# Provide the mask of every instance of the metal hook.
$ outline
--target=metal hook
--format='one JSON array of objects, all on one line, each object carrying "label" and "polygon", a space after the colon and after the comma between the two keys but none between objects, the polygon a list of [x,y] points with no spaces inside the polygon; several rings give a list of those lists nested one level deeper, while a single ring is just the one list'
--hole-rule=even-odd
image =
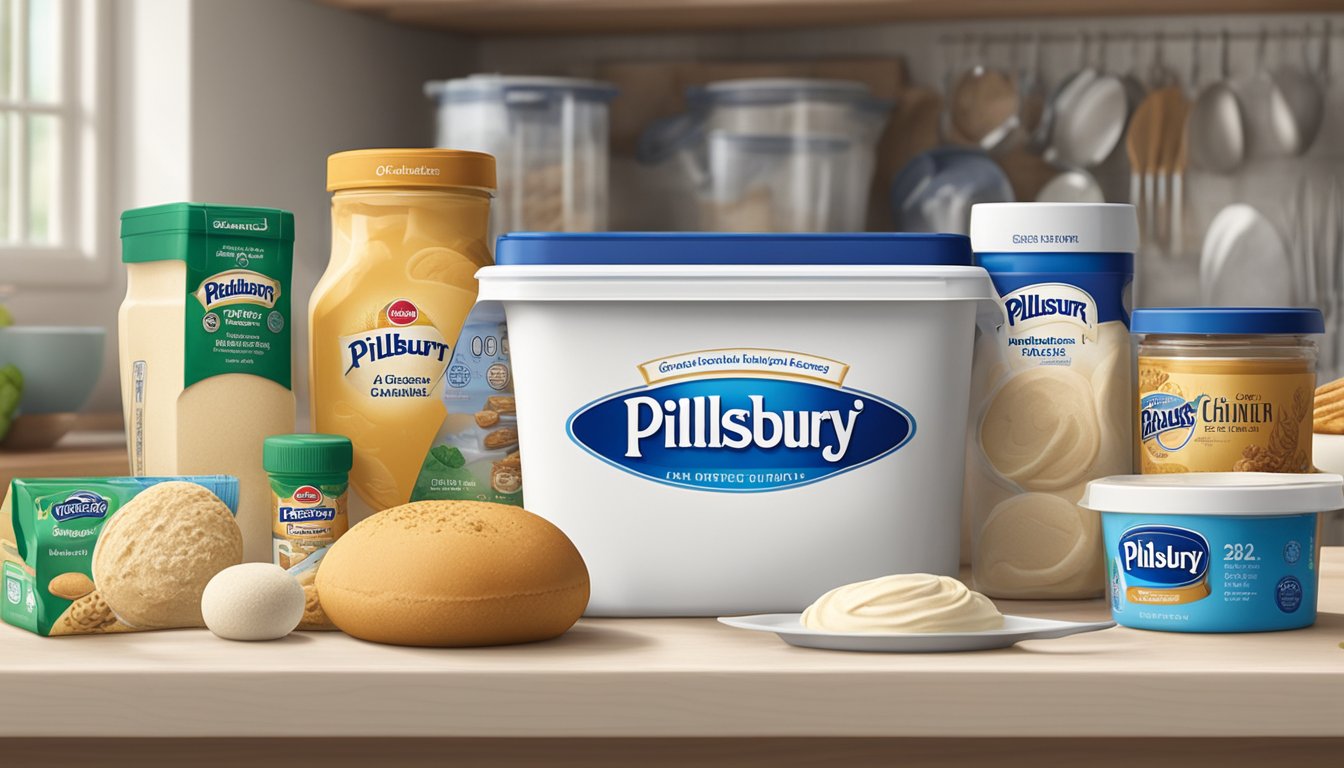
[{"label": "metal hook", "polygon": [[1225,81],[1229,79],[1230,75],[1229,46],[1230,35],[1228,30],[1224,28],[1221,33],[1220,40],[1220,78]]}]

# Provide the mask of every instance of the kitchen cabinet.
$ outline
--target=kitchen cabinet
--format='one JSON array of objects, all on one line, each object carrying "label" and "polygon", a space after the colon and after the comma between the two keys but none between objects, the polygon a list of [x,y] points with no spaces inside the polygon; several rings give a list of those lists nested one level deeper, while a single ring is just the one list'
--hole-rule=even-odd
[{"label": "kitchen cabinet", "polygon": [[1176,3],[1159,0],[836,0],[546,0],[322,0],[330,5],[384,15],[394,21],[468,34],[520,34],[603,33],[690,30],[730,30],[748,26],[755,28],[863,24],[878,22],[1076,16],[1115,16],[1192,14],[1319,12],[1340,10],[1334,0],[1186,0]]},{"label": "kitchen cabinet", "polygon": [[[918,757],[929,765],[1177,765],[1201,757],[1225,766],[1336,762],[1344,747],[1344,547],[1323,551],[1320,617],[1315,627],[1294,632],[1238,635],[1168,634],[1118,628],[1059,640],[1025,642],[1008,650],[963,654],[893,655],[814,651],[789,647],[773,636],[734,630],[707,619],[586,619],[559,640],[534,645],[454,650],[379,646],[334,633],[299,633],[271,644],[222,641],[201,630],[46,639],[0,625],[0,675],[6,680],[0,722],[0,764],[24,765],[53,749],[106,755],[101,766],[131,765],[137,756],[176,757],[201,768],[297,756],[329,766],[360,765],[385,754],[379,741],[395,739],[399,765],[440,765],[448,753],[468,763],[489,757],[504,765],[801,765],[821,759],[851,763]],[[1105,617],[1103,601],[999,603],[1006,612],[1074,619]]]}]

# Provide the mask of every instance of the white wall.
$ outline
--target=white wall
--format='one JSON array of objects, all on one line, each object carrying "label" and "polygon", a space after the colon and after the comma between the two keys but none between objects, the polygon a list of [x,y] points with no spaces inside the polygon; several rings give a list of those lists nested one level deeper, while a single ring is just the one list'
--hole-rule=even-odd
[{"label": "white wall", "polygon": [[473,47],[450,36],[399,26],[304,0],[195,0],[192,54],[192,200],[277,207],[295,212],[296,226],[293,320],[295,360],[294,381],[303,423],[307,421],[307,299],[326,265],[330,254],[329,196],[325,189],[327,155],[340,150],[384,146],[398,147],[433,146],[432,104],[422,95],[423,81],[470,72]]},{"label": "white wall", "polygon": [[118,0],[113,6],[113,107],[104,124],[113,130],[112,207],[99,213],[107,232],[101,257],[112,263],[106,282],[86,288],[20,288],[3,299],[22,323],[100,325],[109,329],[103,373],[87,411],[120,411],[115,335],[117,310],[125,290],[116,222],[122,209],[167,202],[188,201],[281,207],[296,213],[294,312],[295,384],[301,398],[306,391],[306,299],[326,263],[329,247],[325,157],[336,150],[373,146],[420,146],[432,143],[432,109],[419,90],[424,80],[465,73],[471,69],[472,46],[451,36],[415,30],[304,0]]}]

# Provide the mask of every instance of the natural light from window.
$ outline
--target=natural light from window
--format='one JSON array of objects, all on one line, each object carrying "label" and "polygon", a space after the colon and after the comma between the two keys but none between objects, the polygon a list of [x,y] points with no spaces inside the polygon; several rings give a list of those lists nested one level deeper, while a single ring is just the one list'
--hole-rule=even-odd
[{"label": "natural light from window", "polygon": [[100,159],[95,90],[100,77],[101,37],[97,27],[102,4],[97,0],[0,0],[0,277],[21,281],[49,279],[58,272],[70,276],[71,259],[91,259],[95,251],[95,212],[102,176],[97,170]]}]

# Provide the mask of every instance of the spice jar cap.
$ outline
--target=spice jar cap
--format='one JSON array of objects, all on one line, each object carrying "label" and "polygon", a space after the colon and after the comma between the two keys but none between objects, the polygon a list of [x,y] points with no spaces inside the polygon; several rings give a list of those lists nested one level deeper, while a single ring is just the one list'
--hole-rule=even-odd
[{"label": "spice jar cap", "polygon": [[472,189],[493,193],[496,187],[496,162],[493,156],[485,153],[446,149],[423,148],[419,149],[366,149],[341,152],[328,156],[327,191],[332,192],[349,189],[371,188]]},{"label": "spice jar cap", "polygon": [[345,436],[324,434],[290,434],[266,437],[263,444],[263,467],[266,472],[286,474],[333,474],[346,473],[352,468],[353,452],[351,440]]}]

